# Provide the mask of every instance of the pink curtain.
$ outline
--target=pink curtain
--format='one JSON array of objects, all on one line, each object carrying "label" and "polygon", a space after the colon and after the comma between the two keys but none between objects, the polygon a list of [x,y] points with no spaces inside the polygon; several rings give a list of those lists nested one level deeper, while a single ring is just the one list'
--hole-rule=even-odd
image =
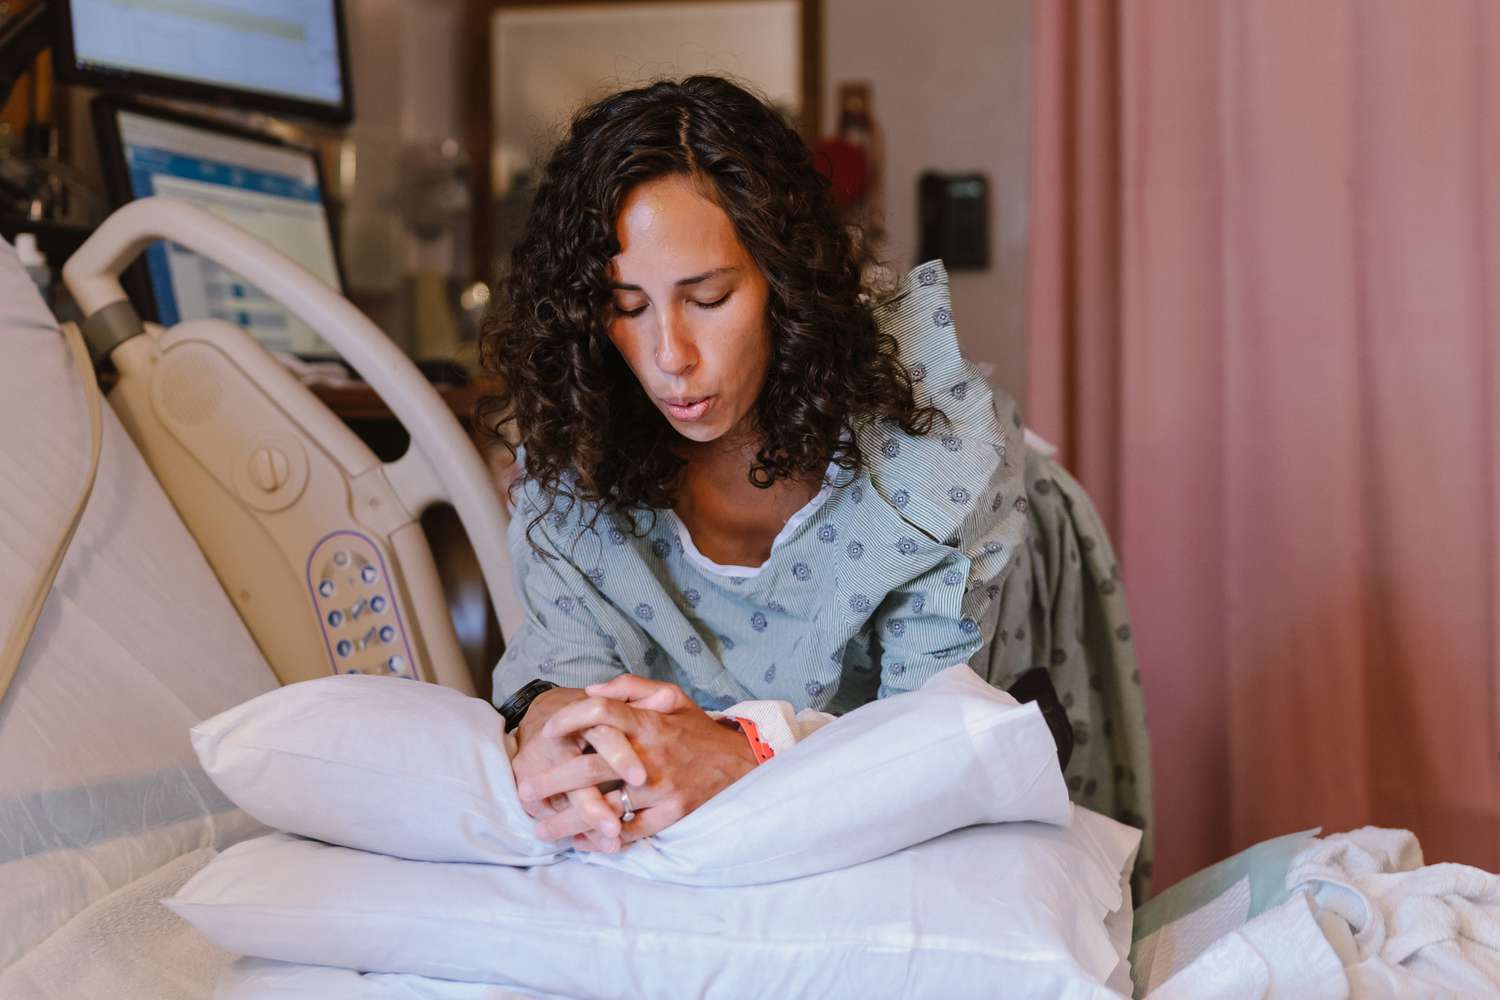
[{"label": "pink curtain", "polygon": [[1454,860],[1500,869],[1500,537],[1500,5],[1488,0],[1133,0],[1043,0],[1035,6],[1035,98],[1028,422],[1064,446],[1064,459],[1094,496],[1117,540],[1133,615],[1154,750],[1159,887],[1262,838],[1319,823],[1331,831],[1370,823],[1415,829],[1431,861]]}]

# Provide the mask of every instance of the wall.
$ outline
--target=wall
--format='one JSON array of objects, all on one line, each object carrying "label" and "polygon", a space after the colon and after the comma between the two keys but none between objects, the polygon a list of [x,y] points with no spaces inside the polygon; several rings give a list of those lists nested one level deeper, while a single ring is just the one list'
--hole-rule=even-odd
[{"label": "wall", "polygon": [[[1026,359],[1024,320],[1030,114],[1030,54],[1031,0],[924,0],[917,21],[910,0],[824,0],[824,132],[833,131],[837,83],[860,78],[872,82],[875,114],[885,136],[887,257],[902,272],[916,261],[916,179],[926,169],[982,172],[990,178],[991,264],[989,271],[953,274],[955,312],[965,353],[975,362],[995,365],[995,382],[1024,402]],[[358,128],[364,148],[386,153],[359,157],[361,170],[395,170],[392,141],[459,134],[461,107],[451,41],[458,28],[455,0],[350,0],[348,13],[354,53]],[[346,228],[346,246],[379,247],[380,239],[353,239]],[[372,206],[365,218],[375,227],[391,207]]]},{"label": "wall", "polygon": [[352,287],[367,294],[394,286],[405,269],[423,267],[449,271],[455,252],[451,236],[425,244],[407,237],[398,217],[402,149],[413,143],[433,144],[462,135],[463,95],[459,94],[456,49],[461,15],[456,0],[349,0],[346,7],[356,118],[348,133],[352,152],[347,151],[340,172],[343,183],[353,182],[344,222],[345,265]]},{"label": "wall", "polygon": [[795,111],[801,96],[798,4],[786,0],[759,0],[729,4],[710,4],[706,11],[684,14],[678,4],[630,4],[614,6],[498,8],[493,19],[493,64],[497,71],[492,102],[495,137],[495,190],[506,193],[516,171],[534,171],[561,136],[570,117],[582,104],[616,90],[664,76],[681,77],[697,73],[719,73],[747,81],[762,90],[776,105]]},{"label": "wall", "polygon": [[907,0],[825,0],[824,132],[832,132],[838,83],[851,79],[872,82],[874,116],[884,134],[886,255],[900,274],[916,262],[916,177],[925,170],[985,173],[990,180],[991,266],[988,271],[953,274],[954,309],[963,349],[971,361],[995,365],[994,381],[1024,403],[1026,360],[1024,320],[1030,108],[1030,40],[1031,0],[926,0],[918,6]]}]

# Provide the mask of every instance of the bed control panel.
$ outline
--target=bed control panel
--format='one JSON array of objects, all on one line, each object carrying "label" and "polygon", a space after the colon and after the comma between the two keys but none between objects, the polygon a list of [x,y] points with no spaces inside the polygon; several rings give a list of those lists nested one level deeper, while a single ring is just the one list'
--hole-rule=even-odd
[{"label": "bed control panel", "polygon": [[370,537],[351,531],[339,531],[322,538],[308,559],[308,581],[334,673],[360,673],[416,679],[416,667],[383,556]]}]

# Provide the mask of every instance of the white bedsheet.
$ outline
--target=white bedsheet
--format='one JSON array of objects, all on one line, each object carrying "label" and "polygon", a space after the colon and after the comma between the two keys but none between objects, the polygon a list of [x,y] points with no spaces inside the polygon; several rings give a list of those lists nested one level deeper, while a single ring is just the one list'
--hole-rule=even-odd
[{"label": "white bedsheet", "polygon": [[217,948],[158,901],[173,894],[214,856],[214,850],[205,848],[183,855],[154,872],[98,900],[14,964],[0,972],[0,996],[8,1000],[202,1000],[212,994],[216,980],[235,957]]}]

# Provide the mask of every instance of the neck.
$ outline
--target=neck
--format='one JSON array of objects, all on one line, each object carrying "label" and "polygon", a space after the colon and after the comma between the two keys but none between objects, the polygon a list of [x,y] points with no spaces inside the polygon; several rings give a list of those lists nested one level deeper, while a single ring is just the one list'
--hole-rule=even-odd
[{"label": "neck", "polygon": [[817,493],[817,477],[777,481],[768,489],[757,488],[748,478],[758,447],[758,437],[744,437],[733,440],[719,439],[681,451],[687,462],[674,502],[675,513],[683,521],[699,550],[715,562],[732,565],[759,566],[769,557],[773,540],[791,516]]}]

